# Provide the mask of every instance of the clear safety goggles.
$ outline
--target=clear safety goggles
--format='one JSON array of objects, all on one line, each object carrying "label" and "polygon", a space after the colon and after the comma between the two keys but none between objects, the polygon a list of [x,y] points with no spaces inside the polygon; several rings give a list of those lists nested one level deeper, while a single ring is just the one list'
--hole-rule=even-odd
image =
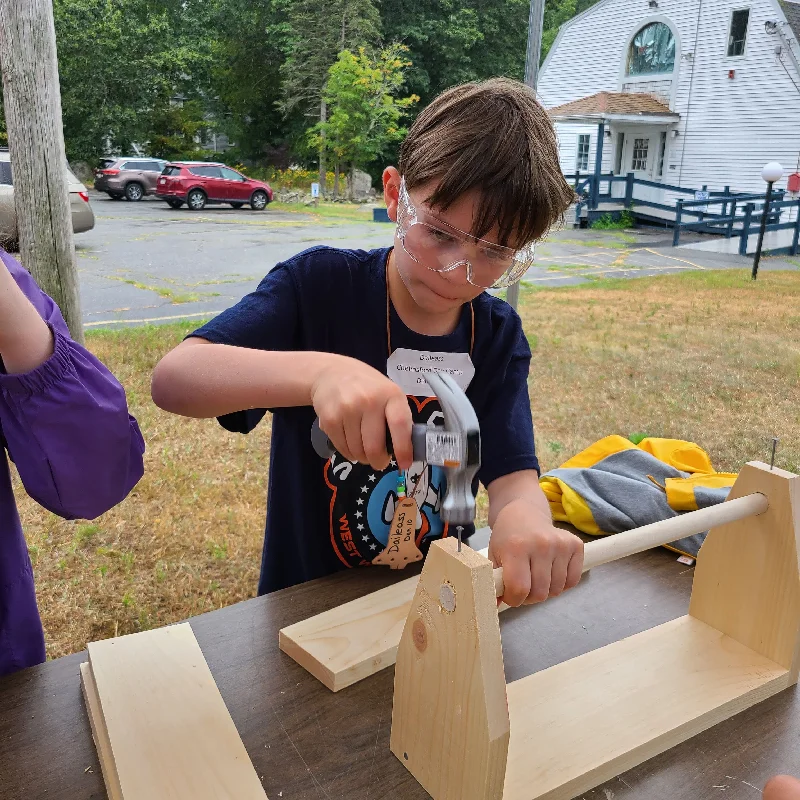
[{"label": "clear safety goggles", "polygon": [[400,187],[397,222],[397,235],[404,250],[413,260],[432,271],[442,273],[451,272],[464,265],[468,282],[479,288],[506,288],[517,282],[533,264],[535,247],[533,242],[519,249],[504,247],[474,236],[449,225],[413,205],[407,191],[404,177]]}]

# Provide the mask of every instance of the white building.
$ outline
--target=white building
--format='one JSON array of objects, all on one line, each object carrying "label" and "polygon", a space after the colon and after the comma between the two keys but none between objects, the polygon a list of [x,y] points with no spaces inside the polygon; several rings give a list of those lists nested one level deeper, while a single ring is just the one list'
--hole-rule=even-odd
[{"label": "white building", "polygon": [[[689,188],[730,189],[741,192],[764,192],[760,172],[766,161],[781,161],[787,174],[800,170],[800,0],[602,0],[563,26],[541,70],[538,89],[540,98],[556,120],[563,173],[595,173],[600,139],[601,172],[623,175],[633,172],[637,178]],[[670,202],[673,193],[650,187],[651,199]],[[614,196],[624,192],[624,184],[615,184]],[[775,188],[786,187],[786,176]]]}]

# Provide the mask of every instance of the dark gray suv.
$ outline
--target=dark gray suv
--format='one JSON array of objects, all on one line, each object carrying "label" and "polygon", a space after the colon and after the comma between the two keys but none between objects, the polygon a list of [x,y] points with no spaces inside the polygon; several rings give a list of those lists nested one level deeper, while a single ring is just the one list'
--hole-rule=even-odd
[{"label": "dark gray suv", "polygon": [[130,201],[137,201],[146,195],[154,194],[158,178],[167,163],[163,160],[140,157],[103,158],[100,166],[95,172],[94,188],[98,191],[105,192],[113,199],[120,199],[124,197]]}]

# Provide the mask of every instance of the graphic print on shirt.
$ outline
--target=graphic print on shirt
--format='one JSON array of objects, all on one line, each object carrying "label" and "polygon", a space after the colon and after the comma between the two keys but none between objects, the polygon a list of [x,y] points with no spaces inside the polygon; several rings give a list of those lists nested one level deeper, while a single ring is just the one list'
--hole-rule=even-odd
[{"label": "graphic print on shirt", "polygon": [[[324,465],[324,479],[331,491],[330,506],[330,541],[339,559],[348,567],[366,566],[386,547],[397,500],[397,465],[393,459],[386,471],[380,472],[367,465],[348,461],[337,452]],[[418,548],[427,538],[438,538],[445,534],[445,526],[440,517],[440,505],[446,491],[446,477],[443,469],[415,462],[407,473],[408,494],[417,500],[418,510],[415,526],[415,538]],[[443,415],[437,398],[418,398],[408,397],[414,423],[423,423],[431,426],[443,424]]]}]

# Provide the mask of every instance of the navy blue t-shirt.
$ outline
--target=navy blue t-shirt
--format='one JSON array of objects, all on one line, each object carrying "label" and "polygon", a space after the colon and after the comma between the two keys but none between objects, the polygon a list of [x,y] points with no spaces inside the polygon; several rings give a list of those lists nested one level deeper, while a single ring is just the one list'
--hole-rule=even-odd
[{"label": "navy blue t-shirt", "polygon": [[[259,595],[349,568],[368,565],[385,547],[396,501],[396,463],[381,473],[365,465],[351,463],[336,453],[327,463],[311,448],[310,431],[316,414],[310,406],[273,409],[267,516]],[[315,247],[277,265],[262,281],[258,289],[193,333],[212,342],[262,350],[331,352],[357,358],[386,374],[388,349],[386,318],[386,266],[390,249],[359,251]],[[482,463],[477,478],[485,485],[506,474],[539,467],[535,452],[527,379],[531,353],[517,313],[505,302],[484,292],[474,300],[474,344],[471,353],[476,372],[467,390],[481,425]],[[449,534],[438,513],[447,484],[440,468],[417,465],[409,471],[409,483],[418,489],[417,544],[425,553],[432,539]],[[391,347],[442,353],[469,353],[472,335],[472,314],[467,303],[454,332],[444,336],[425,336],[408,329],[391,307]],[[218,419],[226,429],[247,434],[264,416],[265,409],[236,412]],[[441,412],[436,398],[408,396],[415,422],[432,422]]]}]

